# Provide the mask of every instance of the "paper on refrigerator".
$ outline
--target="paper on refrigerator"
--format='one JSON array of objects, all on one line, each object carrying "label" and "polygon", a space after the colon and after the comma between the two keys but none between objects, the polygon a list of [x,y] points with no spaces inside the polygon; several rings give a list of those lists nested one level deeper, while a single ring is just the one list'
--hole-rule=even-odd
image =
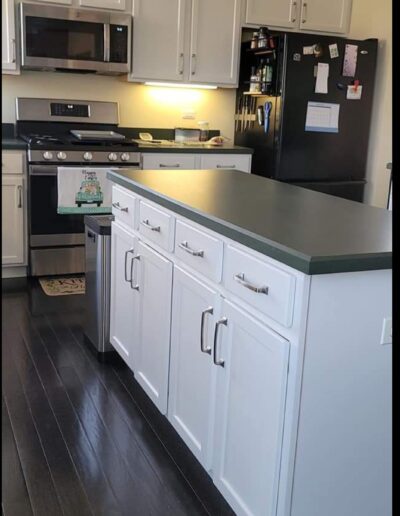
[{"label": "paper on refrigerator", "polygon": [[326,94],[328,93],[328,84],[329,68],[329,64],[325,63],[318,63],[316,82],[315,89],[315,93]]},{"label": "paper on refrigerator", "polygon": [[305,126],[305,131],[338,133],[339,131],[338,125],[340,104],[313,102],[309,101],[307,105],[307,110]]}]

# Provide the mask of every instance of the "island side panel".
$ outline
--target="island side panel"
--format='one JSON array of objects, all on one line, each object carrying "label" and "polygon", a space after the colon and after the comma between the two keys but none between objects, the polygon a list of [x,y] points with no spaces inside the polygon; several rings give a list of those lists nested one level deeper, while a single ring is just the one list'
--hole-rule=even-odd
[{"label": "island side panel", "polygon": [[392,422],[391,418],[392,344],[381,345],[383,319],[391,316],[392,270],[371,271],[313,276],[311,280],[310,299],[306,337],[296,456],[295,461],[291,516],[391,516],[391,456]]}]

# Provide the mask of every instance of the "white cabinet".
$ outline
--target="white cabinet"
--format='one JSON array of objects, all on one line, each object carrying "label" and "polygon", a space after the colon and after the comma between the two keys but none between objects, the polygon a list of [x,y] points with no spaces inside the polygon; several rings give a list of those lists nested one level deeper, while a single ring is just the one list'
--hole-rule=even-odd
[{"label": "white cabinet", "polygon": [[228,301],[224,300],[221,312],[222,316],[216,341],[214,345],[214,359],[218,364],[216,405],[215,416],[215,434],[213,468],[213,481],[232,507],[237,515],[256,516],[272,516],[276,511],[286,391],[289,346],[289,342]]},{"label": "white cabinet", "polygon": [[245,23],[250,24],[263,25],[292,28],[297,25],[300,0],[247,0],[245,14]]},{"label": "white cabinet", "polygon": [[212,168],[225,169],[235,169],[246,172],[251,172],[251,154],[230,154],[224,153],[202,154],[196,154],[173,152],[175,153],[143,153],[143,169],[197,169],[208,169]]},{"label": "white cabinet", "polygon": [[17,71],[16,48],[16,39],[15,16],[14,0],[2,0],[2,73],[14,73]]},{"label": "white cabinet", "polygon": [[215,290],[207,286],[201,281],[179,267],[175,265],[174,273],[170,368],[168,418],[176,430],[199,461],[208,471],[211,467],[213,430],[215,387],[215,367],[212,360],[212,340],[215,318],[219,311],[220,297]]},{"label": "white cabinet", "polygon": [[106,9],[125,10],[126,4],[126,0],[79,0],[79,5],[85,7],[102,8]]},{"label": "white cabinet", "polygon": [[137,306],[138,300],[135,294],[135,285],[133,276],[135,261],[135,257],[137,254],[138,240],[130,232],[123,228],[117,222],[112,222],[111,255],[111,284],[110,307],[110,339],[111,343],[115,349],[129,366],[133,368],[133,344],[136,326],[135,321],[137,314]]},{"label": "white cabinet", "polygon": [[24,183],[24,179],[22,175],[2,175],[2,265],[21,265],[25,264],[25,257],[24,216],[24,206],[25,202]]},{"label": "white cabinet", "polygon": [[219,154],[202,154],[200,161],[200,169],[210,169],[214,168],[221,169],[235,169],[241,171],[251,173],[251,154],[229,154],[221,153]]},{"label": "white cabinet", "polygon": [[[73,0],[40,0],[40,2],[44,2],[52,4],[69,5],[71,5]],[[82,0],[78,0],[80,1]]]},{"label": "white cabinet", "polygon": [[351,12],[351,0],[303,0],[301,4],[300,23],[300,28],[304,30],[340,33],[344,33],[348,31],[349,27]]},{"label": "white cabinet", "polygon": [[179,168],[184,169],[193,169],[197,168],[196,163],[196,155],[192,154],[180,153],[143,153],[143,169],[175,169]]},{"label": "white cabinet", "polygon": [[148,80],[203,83],[232,86],[237,85],[240,35],[241,0],[221,0],[217,2],[210,0],[134,0],[133,9],[133,42],[131,80],[142,82]]},{"label": "white cabinet", "polygon": [[351,13],[351,6],[352,0],[247,0],[245,15],[245,23],[251,25],[265,25],[273,27],[280,27],[293,28],[308,31],[318,31],[330,33],[346,33],[349,28]]},{"label": "white cabinet", "polygon": [[201,0],[192,0],[190,54],[190,73],[189,80],[196,83],[213,83],[230,85],[234,86],[237,82],[240,39],[240,28],[241,0]]},{"label": "white cabinet", "polygon": [[138,301],[138,317],[135,334],[134,345],[134,361],[133,368],[136,379],[150,398],[162,413],[167,414],[168,377],[170,346],[170,326],[172,279],[172,262],[165,258],[145,244],[139,241],[137,266],[133,267],[135,280],[136,294]]}]

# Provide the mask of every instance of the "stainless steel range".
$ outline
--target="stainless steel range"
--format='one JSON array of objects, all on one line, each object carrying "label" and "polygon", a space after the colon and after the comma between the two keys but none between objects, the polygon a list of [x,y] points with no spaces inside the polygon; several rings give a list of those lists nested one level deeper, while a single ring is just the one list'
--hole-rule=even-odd
[{"label": "stainless steel range", "polygon": [[57,213],[57,167],[92,166],[110,168],[141,168],[141,155],[137,151],[137,145],[118,130],[118,104],[112,102],[48,99],[17,98],[17,135],[28,143],[27,155],[29,176],[28,191],[29,209],[28,213],[29,243],[29,272],[34,276],[81,273],[85,271],[84,234],[84,215],[61,215]]}]

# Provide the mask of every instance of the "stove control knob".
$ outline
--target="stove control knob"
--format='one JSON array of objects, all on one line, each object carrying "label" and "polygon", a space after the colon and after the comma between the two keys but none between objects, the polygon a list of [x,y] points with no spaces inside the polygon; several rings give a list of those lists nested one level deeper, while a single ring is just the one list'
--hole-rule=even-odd
[{"label": "stove control knob", "polygon": [[117,154],[113,152],[111,152],[108,156],[109,161],[116,161],[118,158]]},{"label": "stove control knob", "polygon": [[45,160],[49,160],[53,159],[53,155],[52,152],[48,151],[46,151],[43,153],[43,157]]},{"label": "stove control knob", "polygon": [[129,153],[127,153],[125,152],[121,154],[121,160],[123,161],[127,161],[131,158],[130,157]]},{"label": "stove control knob", "polygon": [[67,157],[66,153],[61,151],[62,152],[58,152],[57,154],[57,158],[60,160],[65,160]]},{"label": "stove control knob", "polygon": [[85,152],[83,155],[83,159],[86,161],[91,161],[93,157],[92,153],[90,152]]}]

